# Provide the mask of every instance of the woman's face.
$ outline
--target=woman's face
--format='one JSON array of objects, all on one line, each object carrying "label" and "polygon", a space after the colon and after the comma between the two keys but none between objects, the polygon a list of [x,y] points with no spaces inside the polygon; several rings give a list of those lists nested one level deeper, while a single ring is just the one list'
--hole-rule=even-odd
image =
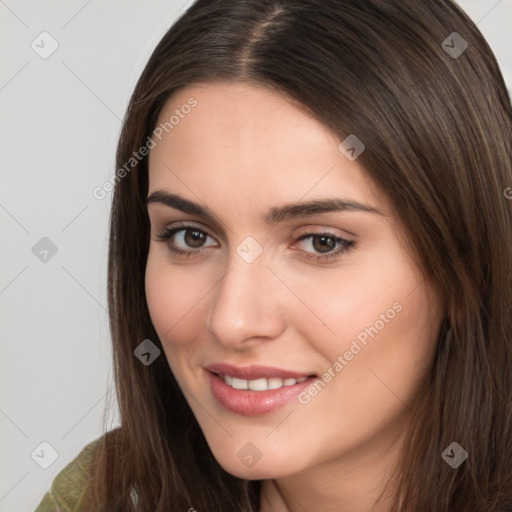
[{"label": "woman's face", "polygon": [[202,429],[213,454],[226,471],[247,480],[285,477],[320,466],[325,468],[363,457],[377,457],[392,445],[407,424],[412,406],[431,366],[443,310],[404,245],[399,220],[357,160],[357,152],[339,150],[341,141],[326,127],[277,94],[249,84],[213,83],[186,87],[174,95],[161,112],[150,152],[148,210],[152,227],[146,275],[146,294],[152,321],[162,343],[168,363]]}]

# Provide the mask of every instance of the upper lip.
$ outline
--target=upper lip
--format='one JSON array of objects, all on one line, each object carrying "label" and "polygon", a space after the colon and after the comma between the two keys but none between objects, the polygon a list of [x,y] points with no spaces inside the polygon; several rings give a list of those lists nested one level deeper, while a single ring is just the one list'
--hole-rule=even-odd
[{"label": "upper lip", "polygon": [[227,363],[215,363],[204,367],[209,371],[218,374],[222,374],[247,380],[254,380],[260,378],[270,378],[274,377],[281,378],[297,378],[312,376],[315,374],[309,372],[304,372],[289,370],[273,367],[259,365],[243,366],[237,366]]}]

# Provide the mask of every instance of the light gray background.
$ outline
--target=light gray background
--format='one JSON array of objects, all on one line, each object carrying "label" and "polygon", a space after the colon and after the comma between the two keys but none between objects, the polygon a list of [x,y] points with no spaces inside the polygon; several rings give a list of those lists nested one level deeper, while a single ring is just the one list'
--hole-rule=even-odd
[{"label": "light gray background", "polygon": [[[1,389],[0,413],[1,447],[0,512],[33,511],[57,474],[88,443],[103,434],[103,413],[109,396],[113,405],[107,428],[119,425],[112,383],[111,354],[106,307],[106,267],[110,194],[103,200],[94,199],[92,191],[114,173],[114,154],[122,118],[135,83],[153,48],[178,15],[190,5],[191,1],[80,0],[30,1],[0,0],[0,131],[0,224],[2,231],[0,255]],[[508,84],[512,89],[512,0],[460,0],[461,4],[475,21],[495,51]],[[31,250],[43,236],[51,240],[58,250],[43,263]],[[32,42],[40,53],[51,50],[52,38],[59,44],[55,52],[44,59],[31,47]],[[46,470],[39,466],[52,460],[51,448],[41,442],[49,443],[59,455]],[[39,36],[44,30],[52,36]]]}]

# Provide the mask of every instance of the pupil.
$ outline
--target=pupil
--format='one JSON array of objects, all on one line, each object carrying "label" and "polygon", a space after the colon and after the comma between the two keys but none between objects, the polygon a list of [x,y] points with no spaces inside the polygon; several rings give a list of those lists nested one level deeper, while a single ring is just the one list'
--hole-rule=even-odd
[{"label": "pupil", "polygon": [[[331,251],[334,247],[335,246],[335,242],[333,238],[329,236],[322,235],[314,237],[313,243],[314,247],[314,248],[320,252],[327,252]],[[319,244],[315,243],[316,241],[320,242]]]}]

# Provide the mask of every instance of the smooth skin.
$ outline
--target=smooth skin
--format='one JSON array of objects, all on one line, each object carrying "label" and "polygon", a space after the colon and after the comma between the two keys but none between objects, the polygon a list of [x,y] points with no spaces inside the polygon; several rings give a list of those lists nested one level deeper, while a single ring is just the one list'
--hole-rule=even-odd
[{"label": "smooth skin", "polygon": [[[178,91],[166,104],[157,123],[164,123],[193,96],[198,102],[149,152],[149,196],[158,190],[178,195],[213,211],[213,219],[183,212],[159,202],[148,203],[151,237],[146,274],[146,295],[151,316],[171,369],[201,427],[214,456],[226,471],[243,479],[263,479],[261,512],[300,512],[317,509],[326,512],[382,512],[390,510],[385,484],[395,467],[404,432],[411,418],[411,410],[431,368],[444,310],[434,286],[426,280],[406,247],[408,237],[385,197],[356,160],[351,161],[338,149],[341,139],[286,97],[253,84],[215,82],[194,84]],[[250,418],[225,410],[212,396],[204,367],[218,361],[243,366],[261,364],[321,376],[347,350],[360,333],[377,322],[397,302],[403,307],[306,405],[295,400],[274,412]],[[326,212],[269,224],[263,218],[272,208],[307,201],[339,198],[367,205],[380,213],[356,210]],[[236,248],[251,236],[263,250],[251,264],[239,255]],[[257,463],[248,468],[236,454],[249,442],[262,454]],[[190,227],[162,241],[159,234],[184,224]],[[327,260],[318,258],[347,247],[339,238],[354,243],[351,247]],[[187,255],[174,254],[172,248],[191,253]]]}]

